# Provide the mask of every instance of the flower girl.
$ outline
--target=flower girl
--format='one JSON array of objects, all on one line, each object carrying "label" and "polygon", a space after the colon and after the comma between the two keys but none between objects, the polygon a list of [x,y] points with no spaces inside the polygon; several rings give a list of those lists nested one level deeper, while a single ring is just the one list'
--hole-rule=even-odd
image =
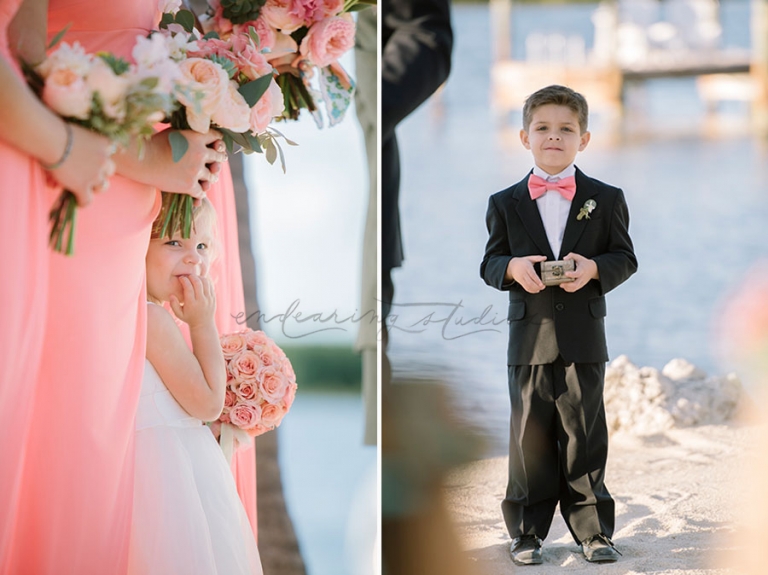
[{"label": "flower girl", "polygon": [[[136,451],[134,501],[129,566],[130,575],[178,574],[191,575],[262,575],[262,570],[255,538],[236,490],[233,477],[220,448],[209,429],[203,422],[217,419],[223,408],[226,380],[226,367],[214,321],[215,292],[207,272],[213,250],[216,214],[209,202],[205,200],[195,211],[191,237],[184,240],[178,232],[171,239],[159,237],[160,221],[156,221],[146,259],[148,306],[148,331],[145,367],[136,423]],[[177,318],[188,324],[193,350],[191,351],[172,315],[161,305],[167,301]]]}]

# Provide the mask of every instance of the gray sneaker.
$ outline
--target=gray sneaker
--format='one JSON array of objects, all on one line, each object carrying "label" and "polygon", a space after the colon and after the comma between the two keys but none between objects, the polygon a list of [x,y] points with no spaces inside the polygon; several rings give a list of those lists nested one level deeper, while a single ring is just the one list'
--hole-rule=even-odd
[{"label": "gray sneaker", "polygon": [[514,563],[520,565],[533,565],[542,563],[542,541],[536,535],[523,535],[513,539],[510,550],[511,556]]},{"label": "gray sneaker", "polygon": [[581,546],[582,551],[587,561],[599,563],[604,562],[614,562],[618,560],[618,556],[621,555],[615,547],[612,541],[605,534],[597,534],[582,541]]}]

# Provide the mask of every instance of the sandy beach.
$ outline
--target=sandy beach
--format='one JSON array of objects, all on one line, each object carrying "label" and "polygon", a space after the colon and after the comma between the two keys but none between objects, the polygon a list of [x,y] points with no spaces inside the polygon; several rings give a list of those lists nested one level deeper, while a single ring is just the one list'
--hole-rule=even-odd
[{"label": "sandy beach", "polygon": [[[646,368],[637,369],[624,359],[614,363],[612,384],[610,368],[606,388],[608,419],[614,430],[622,420],[626,424],[611,435],[606,483],[616,502],[616,528],[613,539],[622,556],[617,563],[599,565],[587,563],[558,513],[544,544],[544,563],[539,566],[515,567],[509,556],[509,539],[500,510],[507,477],[507,457],[486,458],[456,469],[449,475],[444,492],[462,544],[480,575],[500,575],[516,571],[546,575],[555,573],[701,575],[734,574],[735,557],[742,553],[737,534],[743,523],[746,481],[759,435],[758,427],[732,422],[737,416],[734,401],[726,414],[717,409],[734,384],[731,378],[706,378],[678,361],[660,372]],[[696,426],[680,416],[680,405],[689,412],[692,404],[703,415]],[[618,418],[617,407],[646,415],[632,420]],[[631,381],[645,381],[645,385],[627,385]],[[675,415],[668,418],[658,417],[664,412]],[[652,390],[643,395],[638,389]]]}]

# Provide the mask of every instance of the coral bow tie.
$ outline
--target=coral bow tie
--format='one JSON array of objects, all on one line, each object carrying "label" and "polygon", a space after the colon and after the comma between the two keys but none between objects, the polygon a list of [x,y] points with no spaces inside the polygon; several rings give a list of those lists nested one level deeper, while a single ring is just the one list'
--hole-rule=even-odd
[{"label": "coral bow tie", "polygon": [[571,201],[575,195],[576,189],[575,177],[573,176],[562,178],[556,182],[550,182],[536,175],[530,174],[528,182],[528,187],[532,200],[536,200],[550,190],[555,190],[561,194],[565,199]]}]

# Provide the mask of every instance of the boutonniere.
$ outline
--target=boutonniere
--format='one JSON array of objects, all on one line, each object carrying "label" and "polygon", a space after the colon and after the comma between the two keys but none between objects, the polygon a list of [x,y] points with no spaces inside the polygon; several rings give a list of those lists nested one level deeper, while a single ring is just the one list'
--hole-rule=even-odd
[{"label": "boutonniere", "polygon": [[594,200],[590,199],[584,203],[577,216],[577,220],[582,220],[583,218],[590,219],[590,215],[595,208],[596,208],[597,204]]}]

